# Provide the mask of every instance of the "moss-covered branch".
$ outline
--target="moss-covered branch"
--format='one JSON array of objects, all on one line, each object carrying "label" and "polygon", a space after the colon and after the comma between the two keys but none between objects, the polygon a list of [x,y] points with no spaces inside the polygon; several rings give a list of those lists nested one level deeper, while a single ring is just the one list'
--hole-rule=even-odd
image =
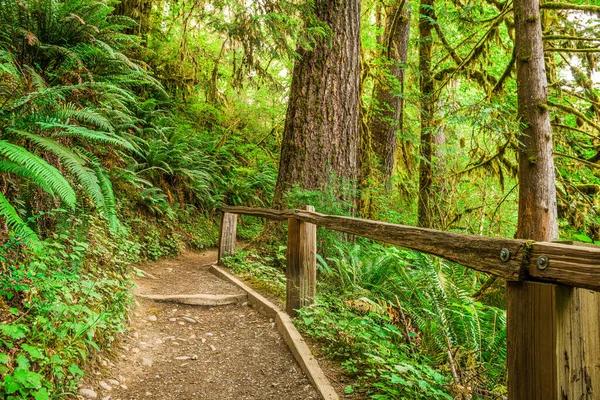
[{"label": "moss-covered branch", "polygon": [[600,6],[582,4],[578,4],[558,2],[548,2],[540,6],[541,9],[562,10],[575,10],[595,12],[600,13]]},{"label": "moss-covered branch", "polygon": [[548,105],[574,115],[581,119],[581,120],[585,122],[592,127],[600,131],[600,125],[588,118],[582,113],[578,110],[573,107],[562,104],[556,103],[549,101],[548,100]]}]

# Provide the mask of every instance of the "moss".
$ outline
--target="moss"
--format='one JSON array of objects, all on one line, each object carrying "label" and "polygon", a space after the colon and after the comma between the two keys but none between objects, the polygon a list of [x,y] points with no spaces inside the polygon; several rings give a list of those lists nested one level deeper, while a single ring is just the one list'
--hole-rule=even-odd
[{"label": "moss", "polygon": [[547,112],[549,108],[547,104],[545,103],[541,103],[537,104],[538,109],[543,113]]}]

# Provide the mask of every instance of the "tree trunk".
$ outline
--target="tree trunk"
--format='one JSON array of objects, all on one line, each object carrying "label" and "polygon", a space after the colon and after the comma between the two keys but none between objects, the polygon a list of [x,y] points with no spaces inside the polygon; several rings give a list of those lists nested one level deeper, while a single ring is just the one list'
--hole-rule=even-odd
[{"label": "tree trunk", "polygon": [[515,4],[515,32],[516,38],[518,113],[523,131],[520,138],[519,169],[519,210],[518,227],[516,237],[541,241],[555,240],[558,236],[555,175],[551,126],[548,105],[547,80],[545,66],[539,8],[539,0],[518,0]]},{"label": "tree trunk", "polygon": [[435,125],[434,117],[436,100],[435,96],[434,79],[431,69],[432,37],[434,14],[434,0],[421,0],[420,7],[419,34],[420,32],[419,52],[420,87],[421,95],[421,108],[420,113],[421,125],[419,179],[418,224],[423,227],[432,227],[434,223],[431,198],[432,194],[433,172],[432,158],[433,154],[432,142]]},{"label": "tree trunk", "polygon": [[[311,190],[321,190],[340,182],[350,183],[352,188],[356,183],[358,172],[360,69],[360,0],[315,0],[315,16],[331,28],[331,36],[319,39],[313,49],[299,49],[300,60],[295,64],[282,142],[279,172],[273,204],[280,208],[285,202],[285,193],[294,185]],[[354,192],[343,196],[346,200],[353,199]]]},{"label": "tree trunk", "polygon": [[405,66],[407,59],[410,29],[410,7],[403,1],[387,10],[383,42],[383,52],[382,57],[387,65],[386,77],[377,81],[374,91],[374,105],[370,122],[370,128],[373,151],[381,163],[381,171],[388,180],[392,176],[395,158],[397,142],[397,133],[403,129],[403,121]]},{"label": "tree trunk", "polygon": [[[507,319],[509,399],[592,399],[597,392],[600,375],[596,367],[599,318],[597,307],[599,298],[597,293],[556,285],[527,282],[509,282],[507,286]],[[552,137],[548,105],[547,83],[539,6],[539,0],[516,0],[514,4],[517,73],[518,113],[523,131],[520,138],[519,161],[519,213],[516,237],[541,241],[557,240],[558,234],[555,178]]]},{"label": "tree trunk", "polygon": [[[152,0],[123,0],[116,5],[114,13],[117,15],[123,15],[128,17],[135,21],[137,25],[131,28],[126,29],[125,32],[129,34],[134,34],[145,39],[149,30],[150,18],[152,10]],[[142,45],[146,46],[147,42],[143,42]]]}]

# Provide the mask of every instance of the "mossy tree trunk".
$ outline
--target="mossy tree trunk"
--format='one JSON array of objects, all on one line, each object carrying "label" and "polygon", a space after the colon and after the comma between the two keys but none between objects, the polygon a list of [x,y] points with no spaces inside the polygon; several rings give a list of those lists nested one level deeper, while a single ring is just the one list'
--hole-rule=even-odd
[{"label": "mossy tree trunk", "polygon": [[[370,128],[372,148],[380,163],[380,169],[386,179],[389,179],[392,175],[395,162],[397,143],[397,134],[403,130],[403,123],[405,68],[407,59],[410,29],[410,6],[403,1],[397,1],[395,5],[387,9],[383,40],[383,52],[382,57],[389,69],[377,82],[374,89],[374,106],[369,124]],[[408,153],[403,155],[408,157]]]},{"label": "mossy tree trunk", "polygon": [[[285,193],[292,187],[296,185],[304,189],[315,190],[324,189],[333,183],[345,182],[354,185],[358,177],[360,69],[360,0],[315,0],[315,16],[330,27],[331,33],[328,37],[318,39],[313,49],[298,49],[300,58],[295,64],[281,148],[280,165],[274,200],[274,207],[282,207],[285,202]],[[354,194],[345,195],[345,200],[350,200]]]},{"label": "mossy tree trunk", "polygon": [[[556,285],[530,282],[508,282],[507,287],[508,394],[510,399],[582,399],[593,398],[598,389],[600,374],[596,366],[598,362],[598,331],[600,324],[597,306],[600,295],[583,290]],[[550,114],[548,107],[548,90],[539,0],[515,0],[514,5],[517,77],[518,115],[521,126],[519,157],[519,211],[516,238],[539,241],[552,241],[558,238],[555,172]],[[550,256],[545,262],[552,264],[553,260]],[[537,261],[539,266],[543,262],[541,256]]]},{"label": "mossy tree trunk", "polygon": [[432,207],[433,165],[433,136],[435,128],[435,120],[434,116],[436,103],[434,80],[431,63],[432,59],[432,36],[434,16],[434,0],[421,0],[419,12],[419,63],[421,100],[420,109],[421,130],[420,141],[419,186],[418,211],[418,224],[423,227],[434,227],[434,215]]},{"label": "mossy tree trunk", "polygon": [[[153,0],[123,0],[115,6],[115,14],[119,15],[123,15],[128,17],[135,21],[137,25],[126,30],[126,33],[138,35],[145,40],[150,27],[150,16],[151,16]],[[141,44],[145,45],[148,43],[144,42]]]}]

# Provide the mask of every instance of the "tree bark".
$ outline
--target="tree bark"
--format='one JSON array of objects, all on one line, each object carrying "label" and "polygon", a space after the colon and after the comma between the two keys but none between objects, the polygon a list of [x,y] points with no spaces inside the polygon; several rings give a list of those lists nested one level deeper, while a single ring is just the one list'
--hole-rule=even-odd
[{"label": "tree bark", "polygon": [[[125,32],[129,34],[133,34],[141,37],[145,39],[150,27],[150,18],[152,10],[152,0],[124,0],[116,5],[114,13],[117,15],[123,15],[128,17],[135,21],[137,25],[131,28],[126,29]],[[142,45],[148,45],[145,41]]]},{"label": "tree bark", "polygon": [[[577,289],[557,285],[526,282],[508,282],[507,287],[507,322],[509,399],[587,399],[591,393],[595,393],[598,377],[597,369],[588,357],[590,352],[597,354],[598,316],[597,308],[582,318],[580,313],[597,307],[598,294],[589,294]],[[539,0],[515,0],[514,5],[517,76],[518,114],[522,128],[519,153],[519,208],[517,238],[541,241],[553,241],[558,237],[555,173],[551,126],[548,105],[548,87],[545,64]],[[555,262],[552,256],[546,256],[546,264]]]},{"label": "tree bark", "polygon": [[[327,38],[319,38],[313,49],[299,49],[300,60],[295,64],[281,150],[279,173],[273,202],[275,207],[281,207],[285,200],[285,193],[294,185],[311,190],[322,190],[332,184],[341,182],[350,183],[352,188],[356,183],[359,171],[358,158],[359,135],[360,57],[360,0],[315,0],[315,16],[330,27],[331,33]],[[346,200],[355,197],[352,193],[344,196]]]},{"label": "tree bark", "polygon": [[433,135],[435,127],[434,117],[436,100],[435,95],[434,79],[431,68],[433,19],[434,21],[434,0],[421,0],[420,7],[419,31],[420,35],[419,48],[419,58],[421,105],[420,116],[421,122],[419,180],[418,221],[419,226],[426,227],[433,227],[434,223],[431,202],[433,178],[433,167],[432,163],[433,149]]},{"label": "tree bark", "polygon": [[541,241],[555,240],[558,236],[555,176],[553,153],[552,135],[548,105],[548,86],[546,74],[539,8],[539,0],[518,0],[515,4],[515,24],[517,72],[518,116],[523,130],[520,139],[521,146],[519,152],[519,210],[518,227],[516,237]]},{"label": "tree bark", "polygon": [[402,1],[387,10],[383,41],[383,52],[382,57],[385,61],[388,69],[385,73],[385,77],[377,81],[374,90],[374,108],[371,115],[370,128],[373,151],[381,163],[381,171],[388,180],[392,176],[395,159],[397,143],[397,133],[403,129],[403,123],[405,66],[407,59],[410,30],[410,7]]}]

